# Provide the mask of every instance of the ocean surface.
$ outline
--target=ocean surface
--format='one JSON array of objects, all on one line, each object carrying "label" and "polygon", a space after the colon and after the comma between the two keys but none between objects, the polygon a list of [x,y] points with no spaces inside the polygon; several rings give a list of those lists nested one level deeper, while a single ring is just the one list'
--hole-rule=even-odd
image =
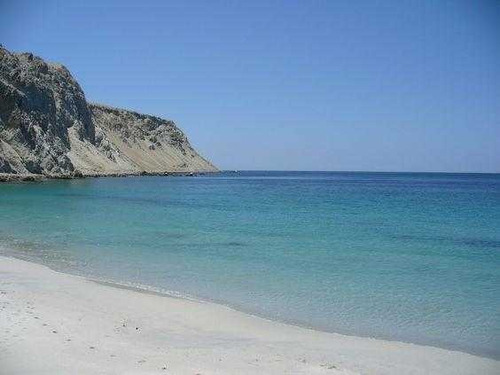
[{"label": "ocean surface", "polygon": [[17,184],[0,184],[0,253],[37,261],[58,270],[177,295],[218,302],[252,314],[327,331],[410,342],[460,350],[500,359],[500,175],[470,174],[359,173],[323,172],[240,172],[194,177],[135,177],[86,179]]}]

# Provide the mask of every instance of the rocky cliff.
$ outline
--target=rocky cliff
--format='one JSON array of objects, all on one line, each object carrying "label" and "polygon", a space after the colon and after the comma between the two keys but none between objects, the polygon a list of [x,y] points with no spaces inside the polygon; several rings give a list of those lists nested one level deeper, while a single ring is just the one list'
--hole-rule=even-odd
[{"label": "rocky cliff", "polygon": [[87,102],[80,86],[63,65],[47,62],[29,53],[12,53],[0,46],[0,173],[21,174],[41,174],[51,176],[125,174],[179,172],[212,172],[218,169],[193,149],[184,133],[171,121],[130,111]]}]

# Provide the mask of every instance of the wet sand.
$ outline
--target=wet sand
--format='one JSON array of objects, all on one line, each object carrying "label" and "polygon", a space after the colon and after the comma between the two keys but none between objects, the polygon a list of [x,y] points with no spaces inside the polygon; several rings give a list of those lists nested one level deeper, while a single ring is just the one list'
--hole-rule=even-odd
[{"label": "wet sand", "polygon": [[201,374],[454,374],[500,374],[500,362],[459,352],[424,346],[321,332],[275,322],[252,316],[219,305],[164,296],[106,285],[83,278],[56,272],[40,265],[12,258],[0,257],[0,374]]}]

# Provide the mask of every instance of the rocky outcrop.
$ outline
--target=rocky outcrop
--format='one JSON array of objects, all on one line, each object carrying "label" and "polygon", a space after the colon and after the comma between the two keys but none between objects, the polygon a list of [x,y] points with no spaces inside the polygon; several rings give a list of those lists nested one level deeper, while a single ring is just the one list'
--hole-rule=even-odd
[{"label": "rocky outcrop", "polygon": [[218,169],[193,149],[184,133],[171,121],[130,111],[87,102],[80,86],[64,66],[48,62],[29,53],[11,53],[0,45],[0,173],[19,174],[42,174],[50,176],[123,174],[179,172],[212,172]]}]

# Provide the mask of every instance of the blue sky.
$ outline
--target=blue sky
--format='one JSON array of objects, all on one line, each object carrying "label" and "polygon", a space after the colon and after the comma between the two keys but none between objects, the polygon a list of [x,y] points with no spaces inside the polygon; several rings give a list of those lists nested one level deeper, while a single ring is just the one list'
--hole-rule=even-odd
[{"label": "blue sky", "polygon": [[79,81],[88,100],[131,109],[172,119],[186,132],[194,146],[222,169],[350,170],[391,171],[457,171],[500,172],[500,1],[426,1],[126,1],[0,1],[0,43],[12,51],[30,51],[47,59],[64,63]]}]

